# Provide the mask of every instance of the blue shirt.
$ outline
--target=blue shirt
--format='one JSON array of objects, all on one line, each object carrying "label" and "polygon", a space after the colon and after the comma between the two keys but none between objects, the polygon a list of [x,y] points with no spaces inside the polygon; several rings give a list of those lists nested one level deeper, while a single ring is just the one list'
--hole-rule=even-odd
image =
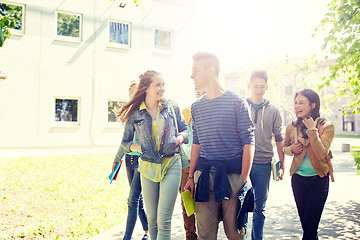
[{"label": "blue shirt", "polygon": [[193,143],[201,145],[201,149],[197,166],[202,164],[202,160],[213,161],[221,161],[225,163],[227,173],[241,173],[242,157],[243,148],[245,144],[255,144],[254,133],[254,126],[250,116],[249,106],[244,98],[231,91],[226,91],[224,94],[214,99],[206,100],[205,95],[201,97],[192,105],[191,110],[193,122]]}]

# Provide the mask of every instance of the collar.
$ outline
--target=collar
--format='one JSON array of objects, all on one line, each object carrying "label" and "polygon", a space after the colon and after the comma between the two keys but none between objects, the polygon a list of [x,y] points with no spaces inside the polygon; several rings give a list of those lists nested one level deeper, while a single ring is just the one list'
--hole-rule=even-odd
[{"label": "collar", "polygon": [[[148,110],[144,101],[143,101],[139,108],[139,111],[146,110]],[[160,111],[164,109],[166,106],[167,108],[168,103],[162,104],[160,102],[158,107],[160,107]]]},{"label": "collar", "polygon": [[140,111],[145,109],[146,111],[147,109],[145,102],[142,102],[142,103],[139,108],[139,112]]}]

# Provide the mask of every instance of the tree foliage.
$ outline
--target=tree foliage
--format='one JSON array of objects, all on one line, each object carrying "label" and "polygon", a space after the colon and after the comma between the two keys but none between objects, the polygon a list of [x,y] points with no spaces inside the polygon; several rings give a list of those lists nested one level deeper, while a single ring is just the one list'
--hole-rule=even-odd
[{"label": "tree foliage", "polygon": [[3,41],[4,41],[9,38],[11,34],[9,29],[12,29],[21,30],[23,26],[22,20],[23,16],[22,6],[14,5],[12,4],[0,3],[0,27],[4,38]]},{"label": "tree foliage", "polygon": [[80,34],[80,27],[79,29],[80,23],[80,16],[66,13],[58,13],[57,26],[57,34],[61,36],[65,36],[70,37],[79,38]]},{"label": "tree foliage", "polygon": [[329,87],[332,82],[341,79],[337,84],[337,90],[334,95],[333,100],[337,97],[346,96],[350,104],[346,107],[353,110],[352,113],[360,113],[360,100],[359,96],[360,88],[360,0],[332,0],[328,6],[328,12],[320,23],[315,29],[315,34],[329,29],[329,35],[324,39],[324,43],[322,47],[326,54],[325,59],[327,59],[329,54],[337,56],[336,63],[330,66],[330,74],[326,77],[324,77],[320,89]]}]

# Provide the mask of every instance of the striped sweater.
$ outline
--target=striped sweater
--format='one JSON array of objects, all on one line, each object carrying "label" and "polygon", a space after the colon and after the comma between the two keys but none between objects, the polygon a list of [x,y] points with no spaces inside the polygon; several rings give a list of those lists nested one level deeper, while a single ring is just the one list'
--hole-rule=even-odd
[{"label": "striped sweater", "polygon": [[213,161],[223,161],[226,166],[228,172],[234,172],[241,173],[243,145],[248,144],[255,144],[254,133],[254,126],[251,120],[249,108],[245,98],[231,91],[226,91],[224,94],[214,99],[207,100],[204,95],[192,104],[191,111],[193,122],[193,144],[197,144],[201,145],[201,152],[198,158]]}]

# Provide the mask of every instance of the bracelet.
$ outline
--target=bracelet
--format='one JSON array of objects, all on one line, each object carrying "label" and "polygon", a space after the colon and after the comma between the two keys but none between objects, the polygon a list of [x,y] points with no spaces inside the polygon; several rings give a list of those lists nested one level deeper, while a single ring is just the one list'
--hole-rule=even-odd
[{"label": "bracelet", "polygon": [[188,176],[187,179],[194,179],[194,176]]}]

